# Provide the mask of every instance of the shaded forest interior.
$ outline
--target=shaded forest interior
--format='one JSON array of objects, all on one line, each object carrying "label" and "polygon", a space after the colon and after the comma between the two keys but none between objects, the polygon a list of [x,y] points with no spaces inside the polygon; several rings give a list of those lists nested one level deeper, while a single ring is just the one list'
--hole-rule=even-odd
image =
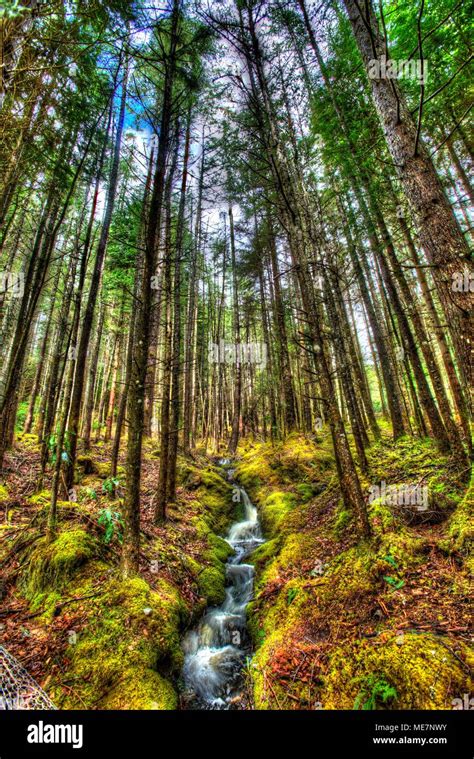
[{"label": "shaded forest interior", "polygon": [[472,173],[474,162],[470,109],[472,43],[469,3],[455,0],[360,2],[356,0],[166,0],[26,1],[7,4],[2,23],[0,377],[1,632],[6,648],[23,661],[55,703],[64,708],[176,708],[183,705],[181,636],[207,609],[224,601],[229,547],[223,537],[242,512],[241,491],[226,475],[229,466],[257,507],[266,541],[247,560],[255,566],[255,590],[247,614],[253,656],[233,708],[448,708],[469,689],[469,548],[472,537],[473,200]]}]

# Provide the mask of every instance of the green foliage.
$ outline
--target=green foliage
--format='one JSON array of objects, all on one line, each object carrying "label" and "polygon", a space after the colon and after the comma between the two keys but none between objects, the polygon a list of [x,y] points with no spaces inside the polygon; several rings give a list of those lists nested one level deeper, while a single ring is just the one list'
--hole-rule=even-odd
[{"label": "green foliage", "polygon": [[391,576],[383,576],[384,581],[395,589],[399,589],[404,586],[404,581],[400,579],[395,578]]},{"label": "green foliage", "polygon": [[295,599],[298,593],[298,588],[293,587],[289,587],[287,593],[287,604],[290,605]]},{"label": "green foliage", "polygon": [[314,491],[311,483],[302,482],[297,484],[296,488],[296,492],[297,492],[302,502],[306,502],[306,501],[310,500],[313,495]]},{"label": "green foliage", "polygon": [[23,429],[28,409],[29,403],[25,401],[19,403],[17,411],[15,429],[17,432]]},{"label": "green foliage", "polygon": [[[53,467],[56,463],[58,443],[58,434],[54,433],[49,436],[48,441],[49,460]],[[70,448],[70,437],[68,432],[66,431],[63,441],[63,447],[61,451],[61,461],[65,463],[69,462]]]},{"label": "green foliage", "polygon": [[2,4],[0,7],[0,19],[5,18],[11,20],[16,18],[25,14],[31,13],[31,8],[20,4],[19,0],[3,0]]},{"label": "green foliage", "polygon": [[120,482],[119,478],[113,477],[108,477],[103,483],[102,488],[103,492],[110,496],[113,496],[117,487],[119,486]]},{"label": "green foliage", "polygon": [[100,512],[98,520],[98,524],[104,527],[104,532],[103,539],[106,544],[109,544],[115,536],[121,544],[123,541],[123,531],[124,527],[123,520],[119,512],[115,512],[108,508],[104,508]]},{"label": "green foliage", "polygon": [[79,496],[79,500],[83,500],[84,496],[92,500],[98,500],[98,496],[97,492],[94,488],[90,487],[87,486],[80,491]]},{"label": "green foliage", "polygon": [[355,701],[354,706],[354,710],[373,710],[384,706],[397,699],[397,692],[395,688],[383,678],[380,678],[375,675],[371,675],[366,681],[360,691]]}]

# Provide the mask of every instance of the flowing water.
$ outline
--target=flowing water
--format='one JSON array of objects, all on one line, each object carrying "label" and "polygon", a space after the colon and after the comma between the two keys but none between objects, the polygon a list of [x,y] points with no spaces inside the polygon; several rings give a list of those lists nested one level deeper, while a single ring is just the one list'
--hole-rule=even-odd
[{"label": "flowing water", "polygon": [[[243,667],[252,650],[246,626],[246,607],[253,595],[254,567],[244,561],[256,547],[263,542],[257,511],[245,491],[239,487],[240,500],[244,508],[244,518],[232,525],[226,539],[234,551],[226,564],[226,598],[219,607],[208,608],[196,627],[188,632],[183,641],[185,657],[183,671],[186,707],[193,709],[225,709],[238,708],[243,688]],[[237,487],[233,480],[233,470],[229,469],[227,478]],[[223,466],[228,466],[230,461],[225,459],[218,462]]]}]

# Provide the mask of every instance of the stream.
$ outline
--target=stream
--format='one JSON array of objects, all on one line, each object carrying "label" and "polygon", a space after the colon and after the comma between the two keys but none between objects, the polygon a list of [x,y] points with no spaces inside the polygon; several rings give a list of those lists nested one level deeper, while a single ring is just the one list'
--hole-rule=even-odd
[{"label": "stream", "polygon": [[[243,505],[243,519],[231,525],[226,540],[234,550],[226,565],[226,598],[220,606],[208,608],[196,626],[187,632],[183,640],[184,662],[183,673],[186,709],[227,709],[240,708],[243,691],[243,669],[251,652],[251,643],[246,624],[246,608],[253,595],[254,567],[244,561],[255,548],[263,542],[257,511],[244,489],[239,487],[233,479],[234,469],[227,469],[227,477],[230,483],[240,491],[240,501]],[[231,462],[226,458],[219,461],[221,467],[228,467]]]}]

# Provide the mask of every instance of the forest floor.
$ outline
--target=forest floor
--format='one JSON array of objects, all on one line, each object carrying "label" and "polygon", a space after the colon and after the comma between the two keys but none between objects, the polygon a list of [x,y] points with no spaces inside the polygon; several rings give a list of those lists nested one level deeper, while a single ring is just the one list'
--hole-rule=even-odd
[{"label": "forest floor", "polygon": [[[362,481],[367,493],[372,483],[409,483],[428,487],[429,507],[425,510],[388,506],[379,498],[368,506],[374,537],[362,543],[356,536],[353,521],[341,501],[329,438],[294,436],[282,443],[244,442],[238,450],[236,476],[258,507],[266,541],[250,558],[256,568],[255,598],[249,608],[249,624],[256,652],[247,670],[248,699],[241,708],[310,709],[396,708],[451,709],[453,700],[472,690],[468,672],[473,660],[469,647],[469,547],[473,493],[429,440],[403,438],[395,444],[386,437],[368,451],[371,477]],[[153,495],[158,466],[156,445],[148,440],[144,452],[142,494],[142,545],[140,577],[123,581],[119,573],[121,486],[111,495],[108,445],[98,444],[78,462],[76,502],[60,502],[60,527],[57,539],[48,546],[44,533],[48,490],[36,492],[40,453],[34,436],[19,436],[16,449],[8,455],[6,478],[0,488],[2,586],[1,639],[9,652],[19,659],[59,708],[175,709],[180,706],[179,687],[183,658],[180,643],[184,631],[211,605],[219,604],[224,597],[225,563],[231,549],[222,538],[240,506],[232,501],[232,489],[214,460],[199,454],[193,459],[180,458],[178,498],[164,526],[153,525]]]},{"label": "forest floor", "polygon": [[351,709],[355,708],[452,709],[452,700],[469,691],[469,672],[473,662],[469,646],[469,580],[468,541],[472,534],[472,488],[456,487],[449,461],[440,455],[430,441],[405,438],[395,444],[387,440],[370,448],[369,457],[372,483],[424,483],[428,489],[429,507],[424,511],[388,506],[379,499],[368,505],[373,537],[363,543],[355,536],[351,514],[344,509],[339,494],[329,440],[289,439],[275,450],[269,445],[248,446],[235,473],[257,503],[268,540],[254,555],[257,571],[256,597],[250,608],[250,621],[257,650],[252,663],[254,703],[256,709]]}]

